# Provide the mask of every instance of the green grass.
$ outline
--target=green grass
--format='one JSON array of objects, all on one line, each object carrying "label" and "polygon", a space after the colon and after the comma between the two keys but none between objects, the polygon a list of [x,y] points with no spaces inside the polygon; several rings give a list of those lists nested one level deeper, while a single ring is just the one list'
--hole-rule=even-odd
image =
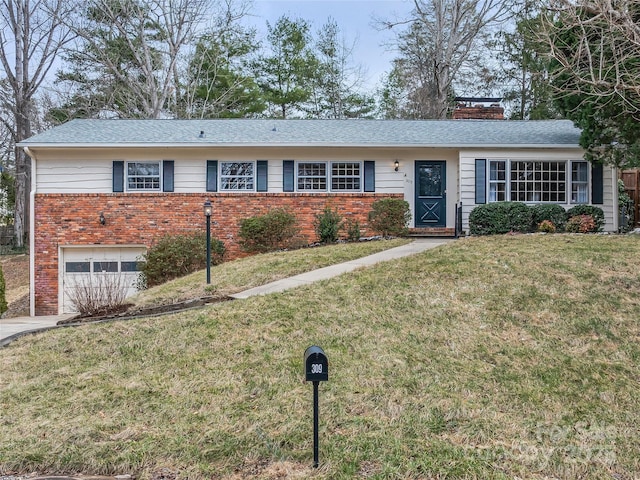
[{"label": "green grass", "polygon": [[[640,369],[640,238],[627,236],[531,235],[464,239],[412,257],[386,263],[284,293],[213,305],[204,309],[169,316],[56,330],[19,340],[0,352],[0,474],[12,471],[98,474],[131,473],[140,478],[327,478],[471,478],[476,479],[549,478],[630,479],[640,477],[640,403],[638,392]],[[320,344],[330,358],[329,382],[320,384],[320,469],[312,469],[312,387],[303,381],[302,358],[306,346]]]},{"label": "green grass", "polygon": [[202,270],[153,288],[143,291],[130,300],[140,307],[175,303],[181,301],[208,296],[223,297],[251,288],[327,266],[356,259],[398,246],[409,243],[409,239],[400,239],[338,244],[326,246],[299,249],[288,252],[279,252],[256,255],[211,267],[211,285],[206,285],[206,271]]}]

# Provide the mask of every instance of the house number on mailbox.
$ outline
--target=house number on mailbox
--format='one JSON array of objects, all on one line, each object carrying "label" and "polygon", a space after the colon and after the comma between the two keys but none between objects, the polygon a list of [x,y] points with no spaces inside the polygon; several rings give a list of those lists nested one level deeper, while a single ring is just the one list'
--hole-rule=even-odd
[{"label": "house number on mailbox", "polygon": [[323,369],[322,366],[323,368],[322,364],[312,364],[311,371],[311,373],[315,374],[322,373]]}]

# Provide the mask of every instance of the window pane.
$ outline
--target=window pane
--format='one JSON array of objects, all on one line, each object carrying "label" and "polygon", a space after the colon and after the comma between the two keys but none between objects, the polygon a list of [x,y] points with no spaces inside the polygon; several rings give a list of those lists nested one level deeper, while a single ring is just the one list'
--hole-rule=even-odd
[{"label": "window pane", "polygon": [[90,273],[90,262],[65,262],[65,273]]},{"label": "window pane", "polygon": [[94,269],[94,273],[107,272],[113,273],[114,272],[118,272],[118,262],[108,262],[104,261],[106,262],[94,262],[93,265]]},{"label": "window pane", "polygon": [[129,162],[127,165],[127,185],[129,190],[160,190],[160,166],[159,162]]},{"label": "window pane", "polygon": [[360,191],[360,163],[354,162],[334,162],[331,167],[332,177],[332,181],[331,186],[332,190],[349,191]]},{"label": "window pane", "polygon": [[234,191],[250,191],[254,190],[254,162],[221,162],[221,190]]},{"label": "window pane", "polygon": [[588,203],[588,162],[577,162],[572,162],[571,185],[571,203]]},{"label": "window pane", "polygon": [[322,191],[327,189],[327,167],[326,163],[320,162],[301,162],[297,164],[298,170],[298,190]]},{"label": "window pane", "polygon": [[504,201],[506,200],[506,161],[489,161],[489,202]]},{"label": "window pane", "polygon": [[142,265],[140,264],[143,262],[131,261],[125,261],[121,262],[121,271],[124,272],[136,272],[140,271]]},{"label": "window pane", "polygon": [[511,162],[511,180],[510,185],[512,201],[533,202],[562,202],[566,201],[565,193],[566,191],[566,184],[565,180],[566,172],[566,162],[545,162],[533,161],[525,162],[521,161],[515,162]]}]

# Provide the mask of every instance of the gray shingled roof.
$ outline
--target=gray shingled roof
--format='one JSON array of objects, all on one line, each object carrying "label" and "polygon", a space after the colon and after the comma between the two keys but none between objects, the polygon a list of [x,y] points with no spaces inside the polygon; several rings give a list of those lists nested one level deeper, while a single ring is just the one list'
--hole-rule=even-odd
[{"label": "gray shingled roof", "polygon": [[578,147],[580,132],[570,121],[561,120],[537,121],[441,120],[276,120],[225,119],[221,120],[74,120],[34,136],[20,143],[21,146],[171,146],[371,146],[490,147],[499,146]]}]

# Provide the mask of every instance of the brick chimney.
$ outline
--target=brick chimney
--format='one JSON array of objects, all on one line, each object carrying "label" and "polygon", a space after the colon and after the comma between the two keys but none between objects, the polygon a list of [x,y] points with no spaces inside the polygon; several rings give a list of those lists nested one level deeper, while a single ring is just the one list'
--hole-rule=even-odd
[{"label": "brick chimney", "polygon": [[498,120],[504,120],[504,108],[500,106],[501,98],[488,98],[466,97],[455,97],[456,105],[453,112],[452,119],[475,119]]}]

